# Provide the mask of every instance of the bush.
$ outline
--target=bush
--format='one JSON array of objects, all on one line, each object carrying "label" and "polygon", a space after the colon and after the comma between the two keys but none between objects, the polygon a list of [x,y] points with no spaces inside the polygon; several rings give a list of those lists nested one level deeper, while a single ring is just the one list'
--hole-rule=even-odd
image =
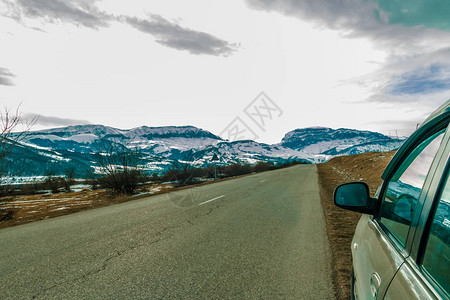
[{"label": "bush", "polygon": [[292,166],[300,164],[308,164],[310,163],[304,160],[294,160],[292,161],[288,161],[284,163],[279,167],[282,168],[283,168]]},{"label": "bush", "polygon": [[139,166],[140,154],[137,148],[129,148],[122,144],[106,140],[101,140],[96,143],[97,150],[94,154],[94,158],[102,174],[98,175],[93,174],[94,185],[98,184],[100,187],[109,189],[118,194],[134,194],[139,184],[148,181],[148,177]]},{"label": "bush", "polygon": [[129,195],[134,194],[139,185],[144,182],[148,181],[148,177],[140,170],[137,169],[131,170],[128,169],[119,171],[107,173],[100,175],[95,181],[97,182],[93,185],[98,185],[102,188],[110,189],[117,194],[127,194]]},{"label": "bush", "polygon": [[5,221],[12,220],[16,212],[16,210],[11,208],[10,209],[6,209],[0,210],[0,222]]},{"label": "bush", "polygon": [[253,166],[254,173],[255,172],[261,172],[270,170],[275,169],[275,168],[272,164],[268,162],[261,161],[259,162]]},{"label": "bush", "polygon": [[195,184],[199,182],[198,177],[203,177],[204,173],[203,169],[197,168],[199,169],[189,168],[188,168],[181,170],[174,168],[169,170],[165,173],[163,177],[163,181],[175,181],[177,187],[190,185]]},{"label": "bush", "polygon": [[1,200],[0,209],[0,222],[5,221],[7,221],[13,219],[17,211],[17,209],[12,206],[8,207],[1,207],[4,206],[9,206],[10,202],[15,198],[12,197],[6,197],[8,198],[4,198]]},{"label": "bush", "polygon": [[231,164],[233,165],[229,165],[224,168],[223,172],[226,177],[236,176],[241,175],[248,174],[252,172],[252,169],[250,165],[248,164],[240,165],[242,164]]},{"label": "bush", "polygon": [[15,194],[15,189],[14,185],[6,184],[0,186],[0,196],[10,196]]},{"label": "bush", "polygon": [[32,195],[37,194],[40,189],[41,185],[40,183],[25,183],[27,184],[22,184],[19,189],[18,194],[23,195]]},{"label": "bush", "polygon": [[219,166],[215,167],[213,166],[209,166],[205,168],[205,176],[209,178],[213,178],[218,176],[219,175],[219,171],[220,167]]},{"label": "bush", "polygon": [[44,189],[49,190],[51,190],[52,193],[59,193],[61,187],[64,187],[64,179],[60,177],[56,176],[54,172],[50,172],[46,174],[46,178],[43,183],[43,185]]},{"label": "bush", "polygon": [[154,182],[161,182],[162,180],[163,179],[159,176],[158,175],[157,173],[153,173],[151,177],[150,178],[151,181]]},{"label": "bush", "polygon": [[66,192],[71,192],[71,190],[70,186],[74,184],[75,180],[75,168],[73,167],[68,167],[65,172],[65,176],[66,176],[64,180],[64,187]]}]

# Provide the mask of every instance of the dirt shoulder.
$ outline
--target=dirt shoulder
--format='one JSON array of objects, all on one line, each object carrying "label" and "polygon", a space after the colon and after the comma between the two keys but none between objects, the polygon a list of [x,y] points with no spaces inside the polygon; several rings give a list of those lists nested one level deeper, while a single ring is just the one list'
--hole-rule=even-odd
[{"label": "dirt shoulder", "polygon": [[368,184],[372,195],[374,194],[381,183],[381,174],[392,158],[395,152],[373,152],[357,155],[337,157],[326,163],[320,164],[318,166],[319,183],[321,200],[327,225],[327,232],[330,244],[332,255],[332,263],[334,270],[334,282],[337,292],[338,299],[350,299],[351,250],[350,246],[354,231],[361,214],[337,208],[334,204],[332,199],[334,190],[338,185],[346,182],[359,181],[363,181]]}]

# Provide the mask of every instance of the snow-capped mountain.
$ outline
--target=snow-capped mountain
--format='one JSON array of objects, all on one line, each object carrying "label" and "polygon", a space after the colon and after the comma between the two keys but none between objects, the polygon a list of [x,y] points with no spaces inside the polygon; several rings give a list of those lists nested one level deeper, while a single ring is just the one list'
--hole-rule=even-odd
[{"label": "snow-capped mountain", "polygon": [[91,146],[96,140],[106,139],[120,143],[132,147],[138,147],[144,149],[149,148],[154,149],[157,154],[171,149],[180,149],[187,150],[215,143],[223,139],[207,131],[191,126],[180,126],[150,127],[144,126],[126,130],[100,125],[77,125],[67,127],[50,129],[31,132],[24,141],[41,147],[49,147],[55,149],[68,149],[80,152],[88,152],[93,150]]},{"label": "snow-capped mountain", "polygon": [[348,129],[342,128],[338,129],[334,129],[323,127],[309,127],[311,128],[296,129],[287,133],[282,140],[280,144],[283,146],[300,152],[302,156],[311,158],[321,156],[330,156],[349,155],[372,151],[388,151],[399,148],[403,140],[391,138],[380,133],[368,131],[361,131],[353,129]]},{"label": "snow-capped mountain", "polygon": [[100,125],[77,125],[60,128],[55,128],[30,132],[15,149],[10,158],[15,169],[20,168],[24,175],[41,175],[50,171],[62,173],[69,165],[77,168],[79,175],[96,165],[92,155],[98,151],[98,143],[104,141],[112,142],[135,149],[141,153],[142,163],[148,171],[160,173],[170,168],[174,162],[181,161],[197,166],[205,166],[212,163],[211,160],[215,153],[220,160],[213,163],[223,164],[238,163],[255,163],[259,161],[267,161],[275,163],[281,163],[295,159],[313,163],[325,161],[335,156],[361,153],[369,151],[388,151],[398,148],[403,140],[393,139],[376,132],[362,131],[350,129],[335,129],[320,127],[314,127],[294,130],[287,133],[280,143],[271,145],[248,140],[229,142],[208,131],[192,126],[139,127],[127,130]]},{"label": "snow-capped mountain", "polygon": [[299,151],[294,150],[278,145],[270,145],[249,140],[242,140],[233,142],[223,141],[199,150],[194,153],[195,160],[200,162],[207,163],[211,160],[215,153],[218,157],[220,162],[225,164],[232,163],[241,163],[243,162],[253,164],[259,161],[265,161],[275,163],[282,163],[294,159],[307,162],[312,162],[305,157],[303,157]]}]

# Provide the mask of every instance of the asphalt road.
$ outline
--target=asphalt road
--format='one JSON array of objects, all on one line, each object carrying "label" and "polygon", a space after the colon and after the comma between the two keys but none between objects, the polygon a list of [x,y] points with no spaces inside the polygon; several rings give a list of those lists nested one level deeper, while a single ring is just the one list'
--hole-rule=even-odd
[{"label": "asphalt road", "polygon": [[316,169],[315,165],[302,165],[294,167],[262,173],[175,192],[0,230],[0,299],[103,299],[107,298],[158,299],[334,299],[334,292],[332,284],[331,259],[319,197]]}]

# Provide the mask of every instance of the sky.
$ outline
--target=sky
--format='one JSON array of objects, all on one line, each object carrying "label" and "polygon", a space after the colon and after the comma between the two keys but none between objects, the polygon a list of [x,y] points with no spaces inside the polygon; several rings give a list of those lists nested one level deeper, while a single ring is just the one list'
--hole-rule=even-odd
[{"label": "sky", "polygon": [[25,119],[40,115],[33,129],[39,129],[80,124],[101,124],[124,129],[142,126],[193,125],[231,140],[230,132],[239,132],[241,137],[268,143],[278,143],[288,131],[298,128],[317,126],[377,131],[387,135],[408,136],[434,110],[450,98],[450,0],[321,0],[190,0],[147,1],[143,0],[0,0],[0,103],[4,109],[18,107]]}]

